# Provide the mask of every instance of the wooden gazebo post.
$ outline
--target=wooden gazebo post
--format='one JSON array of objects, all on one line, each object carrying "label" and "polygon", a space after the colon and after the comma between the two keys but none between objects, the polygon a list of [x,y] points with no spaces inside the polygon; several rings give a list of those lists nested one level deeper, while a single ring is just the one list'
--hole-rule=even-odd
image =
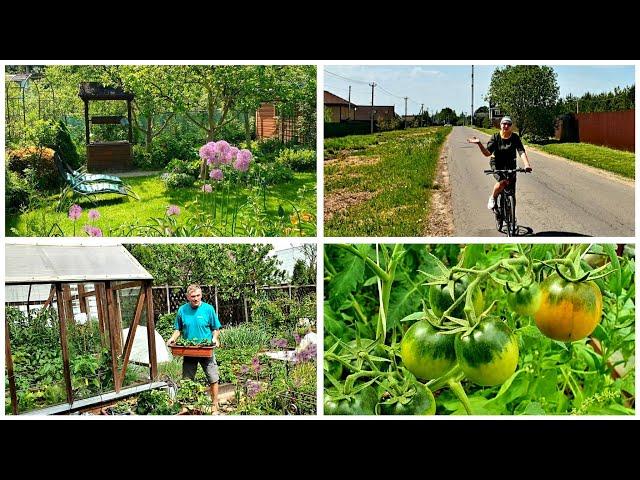
[{"label": "wooden gazebo post", "polygon": [[131,100],[127,99],[128,122],[128,140],[129,144],[133,144],[133,140],[132,119],[132,109]]},{"label": "wooden gazebo post", "polygon": [[58,312],[61,348],[63,363],[63,370],[67,397],[67,401],[70,406],[73,402],[73,395],[70,368],[66,322],[66,316],[63,295],[62,285],[59,281],[55,283],[56,293],[56,297]]},{"label": "wooden gazebo post", "polygon": [[90,143],[90,133],[89,112],[89,100],[87,99],[83,99],[84,107],[85,128],[86,144],[87,145],[91,144]]},{"label": "wooden gazebo post", "polygon": [[157,361],[155,339],[155,325],[153,307],[152,281],[147,280],[144,287],[146,291],[147,321],[147,333],[149,357],[150,371],[151,381],[155,381],[158,375],[157,366]]}]

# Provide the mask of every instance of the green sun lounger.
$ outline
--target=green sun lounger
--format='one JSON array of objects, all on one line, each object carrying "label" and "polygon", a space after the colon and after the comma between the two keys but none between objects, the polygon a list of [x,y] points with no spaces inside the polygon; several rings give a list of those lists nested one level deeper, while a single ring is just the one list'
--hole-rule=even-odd
[{"label": "green sun lounger", "polygon": [[94,195],[114,193],[115,194],[125,195],[133,198],[139,200],[138,195],[117,176],[105,174],[96,174],[82,173],[72,169],[62,158],[57,152],[54,155],[54,161],[59,172],[67,184],[62,192],[61,201],[65,198],[68,192],[72,191],[81,195],[89,197]]}]

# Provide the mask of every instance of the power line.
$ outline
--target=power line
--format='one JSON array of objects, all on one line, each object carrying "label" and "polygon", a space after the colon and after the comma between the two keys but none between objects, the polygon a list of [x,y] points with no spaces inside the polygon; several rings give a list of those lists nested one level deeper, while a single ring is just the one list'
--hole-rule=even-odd
[{"label": "power line", "polygon": [[325,73],[327,73],[336,77],[353,82],[358,83],[365,84],[369,84],[369,82],[358,80],[343,76],[337,74],[329,71],[325,69]]}]

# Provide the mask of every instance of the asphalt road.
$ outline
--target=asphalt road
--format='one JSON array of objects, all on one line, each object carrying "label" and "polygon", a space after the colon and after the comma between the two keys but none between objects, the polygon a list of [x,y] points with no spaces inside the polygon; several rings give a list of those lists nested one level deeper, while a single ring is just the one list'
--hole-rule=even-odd
[{"label": "asphalt road", "polygon": [[[634,185],[577,163],[527,150],[533,170],[532,174],[518,174],[516,215],[520,229],[519,236],[573,236],[634,237]],[[454,127],[448,142],[449,155],[448,166],[452,197],[454,224],[454,236],[506,236],[496,230],[493,213],[486,208],[487,201],[495,181],[493,176],[484,175],[483,170],[489,168],[489,158],[483,155],[477,145],[465,142],[467,138],[474,135],[478,136],[485,146],[489,136],[467,127]]]}]

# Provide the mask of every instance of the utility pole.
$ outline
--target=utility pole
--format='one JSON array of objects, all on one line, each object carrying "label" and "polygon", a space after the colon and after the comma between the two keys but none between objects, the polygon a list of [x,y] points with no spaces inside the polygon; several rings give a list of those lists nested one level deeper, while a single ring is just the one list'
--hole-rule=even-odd
[{"label": "utility pole", "polygon": [[421,128],[422,126],[422,124],[424,112],[424,104],[421,104],[420,114],[420,118],[419,122]]},{"label": "utility pole", "polygon": [[474,103],[474,65],[472,65],[471,82],[471,126],[473,126]]},{"label": "utility pole", "polygon": [[407,103],[408,97],[404,97],[405,102],[405,106],[404,123],[404,129],[408,128],[407,127]]},{"label": "utility pole", "polygon": [[375,82],[373,82],[368,85],[370,85],[372,89],[371,98],[371,105],[370,124],[370,128],[371,132],[369,133],[373,133],[374,129],[374,89],[376,85]]},{"label": "utility pole", "polygon": [[350,109],[351,105],[350,99],[351,91],[351,86],[349,85],[348,103],[348,120],[351,120],[351,113],[350,115],[351,107]]},{"label": "utility pole", "polygon": [[576,100],[576,114],[580,113],[579,112],[579,100]]}]

